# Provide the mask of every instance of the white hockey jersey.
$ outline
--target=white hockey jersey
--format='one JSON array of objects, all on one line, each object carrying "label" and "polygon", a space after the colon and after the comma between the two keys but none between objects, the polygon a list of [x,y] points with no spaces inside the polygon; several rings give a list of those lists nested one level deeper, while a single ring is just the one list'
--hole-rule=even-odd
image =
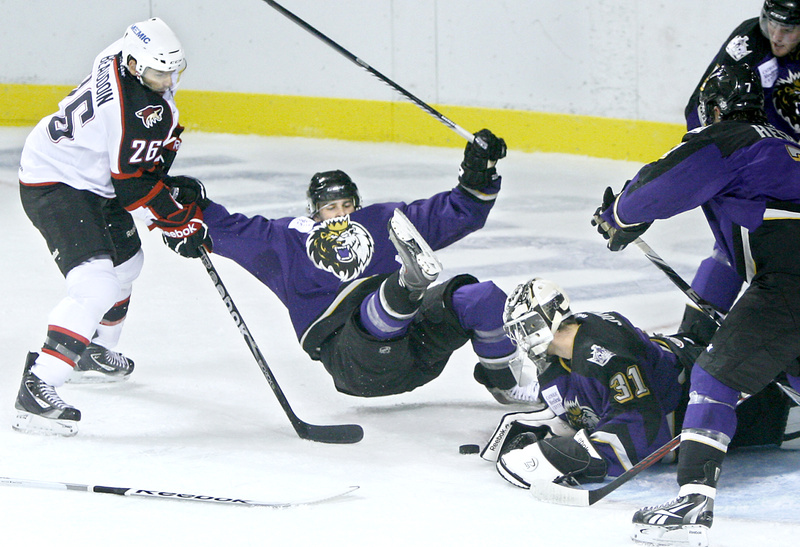
[{"label": "white hockey jersey", "polygon": [[171,90],[162,95],[145,88],[121,63],[121,39],[100,52],[94,61],[91,73],[84,81],[59,103],[59,111],[41,120],[27,138],[20,160],[19,181],[26,185],[40,185],[60,182],[81,190],[87,190],[106,198],[117,198],[130,211],[145,205],[164,171],[164,156],[177,150],[181,128],[178,124],[178,113]]}]

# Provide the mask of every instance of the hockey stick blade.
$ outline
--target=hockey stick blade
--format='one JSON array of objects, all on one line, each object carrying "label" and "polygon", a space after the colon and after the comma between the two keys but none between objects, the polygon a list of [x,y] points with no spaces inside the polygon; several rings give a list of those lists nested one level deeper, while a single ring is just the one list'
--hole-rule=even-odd
[{"label": "hockey stick blade", "polygon": [[326,425],[313,425],[302,420],[296,415],[268,365],[250,332],[232,298],[223,283],[206,250],[201,247],[201,261],[228,310],[231,317],[238,328],[277,399],[286,414],[299,437],[316,442],[336,444],[351,444],[356,443],[363,439],[363,428],[356,424]]},{"label": "hockey stick blade", "polygon": [[47,489],[81,491],[93,493],[103,493],[123,496],[167,499],[185,501],[207,502],[228,505],[233,505],[255,507],[282,508],[317,504],[337,499],[357,490],[359,486],[351,486],[343,491],[323,496],[300,501],[280,502],[268,502],[229,497],[189,494],[149,489],[101,486],[49,481],[45,481],[0,477],[0,484],[9,486],[30,487]]},{"label": "hockey stick blade", "polygon": [[302,19],[273,0],[264,0],[268,5],[311,34],[322,41],[352,62],[365,70],[396,91],[442,123],[470,142],[474,141],[475,137],[469,132],[405,89],[349,51]]},{"label": "hockey stick blade", "polygon": [[538,500],[550,503],[573,506],[591,506],[636,476],[642,471],[660,460],[668,453],[675,449],[680,444],[680,434],[632,467],[602,487],[590,490],[571,487],[540,479],[531,482],[530,491],[531,495]]}]

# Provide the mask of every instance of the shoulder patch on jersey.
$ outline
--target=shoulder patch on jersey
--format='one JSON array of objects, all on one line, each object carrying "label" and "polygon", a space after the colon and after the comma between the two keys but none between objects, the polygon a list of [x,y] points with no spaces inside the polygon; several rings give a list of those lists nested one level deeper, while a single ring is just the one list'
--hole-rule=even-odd
[{"label": "shoulder patch on jersey", "polygon": [[306,248],[308,256],[316,267],[334,274],[343,281],[350,281],[362,274],[371,260],[374,250],[374,241],[368,231],[361,225],[350,220],[349,215],[326,220],[316,225],[310,233],[306,241]]},{"label": "shoulder patch on jersey", "polygon": [[295,217],[288,225],[288,229],[293,229],[299,232],[304,233],[309,233],[313,229],[315,222],[311,218],[305,217]]},{"label": "shoulder patch on jersey", "polygon": [[763,88],[768,88],[772,87],[777,79],[779,69],[777,59],[773,57],[770,60],[763,63],[757,67],[759,72]]},{"label": "shoulder patch on jersey", "polygon": [[800,150],[796,147],[790,145],[786,145],[786,149],[790,156],[794,161],[800,161]]},{"label": "shoulder patch on jersey", "polygon": [[134,113],[138,118],[142,120],[144,127],[150,128],[162,120],[162,116],[164,107],[160,105],[149,105]]},{"label": "shoulder patch on jersey", "polygon": [[563,404],[563,399],[558,389],[558,386],[554,385],[546,389],[541,392],[542,397],[555,414],[559,415],[565,412]]},{"label": "shoulder patch on jersey", "polygon": [[749,48],[749,36],[736,35],[726,46],[726,52],[734,61],[739,61],[752,52]]},{"label": "shoulder patch on jersey", "polygon": [[605,348],[596,344],[592,344],[591,349],[592,354],[587,360],[587,361],[594,363],[602,367],[606,365],[616,354]]}]

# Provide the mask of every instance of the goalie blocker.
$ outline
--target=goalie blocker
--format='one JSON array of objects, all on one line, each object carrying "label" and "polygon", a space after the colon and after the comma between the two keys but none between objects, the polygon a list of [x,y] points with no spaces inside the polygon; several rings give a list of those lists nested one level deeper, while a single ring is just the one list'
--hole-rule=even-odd
[{"label": "goalie blocker", "polygon": [[601,482],[606,478],[608,465],[592,445],[586,430],[582,429],[572,437],[561,437],[539,438],[536,433],[524,433],[513,438],[503,450],[497,462],[497,469],[501,476],[512,484],[521,488],[529,488],[533,480],[542,480],[578,486],[586,483]]}]

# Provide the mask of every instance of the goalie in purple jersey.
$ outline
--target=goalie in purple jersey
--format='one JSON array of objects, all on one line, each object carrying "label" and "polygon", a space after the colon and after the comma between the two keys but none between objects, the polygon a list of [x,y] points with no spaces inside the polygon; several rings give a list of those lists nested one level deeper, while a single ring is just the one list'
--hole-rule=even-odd
[{"label": "goalie in purple jersey", "polygon": [[506,155],[505,141],[482,129],[466,147],[456,187],[417,201],[362,205],[358,187],[346,173],[338,170],[314,174],[308,189],[308,216],[273,219],[232,213],[207,198],[200,182],[180,188],[179,200],[201,204],[216,254],[235,261],[265,284],[287,308],[298,340],[311,358],[322,362],[339,392],[355,396],[372,397],[408,392],[438,377],[453,352],[470,341],[479,359],[474,374],[501,403],[529,403],[533,367],[504,335],[502,315],[506,294],[492,282],[462,274],[435,285],[442,268],[433,251],[446,247],[484,226],[502,184],[494,164]]},{"label": "goalie in purple jersey", "polygon": [[[504,315],[504,328],[509,336],[537,366],[541,406],[535,411],[506,414],[481,453],[482,458],[496,463],[498,473],[517,487],[528,488],[534,480],[565,480],[574,485],[602,481],[607,476],[618,476],[667,443],[680,428],[688,400],[688,377],[692,364],[705,347],[686,335],[651,335],[637,328],[618,312],[572,312],[567,294],[556,283],[536,277],[516,288],[508,298]],[[789,409],[787,399],[777,386],[770,387],[736,407],[740,426],[732,446],[780,445],[784,439]]]},{"label": "goalie in purple jersey", "polygon": [[767,122],[759,77],[745,65],[722,66],[711,72],[700,90],[703,127],[686,134],[681,144],[654,163],[646,165],[616,194],[608,187],[593,220],[613,252],[623,249],[658,219],[665,219],[701,206],[717,243],[726,259],[749,284],[692,367],[690,397],[681,434],[677,498],[659,506],[642,508],[634,516],[634,540],[651,543],[672,539],[703,546],[713,519],[713,506],[722,463],[738,424],[735,409],[740,392],[757,393],[782,374],[796,390],[800,385],[800,339],[797,320],[800,306],[800,145]]},{"label": "goalie in purple jersey", "polygon": [[42,119],[27,137],[21,156],[19,172],[21,204],[32,223],[40,231],[55,262],[66,281],[66,295],[49,314],[46,338],[39,352],[29,352],[15,406],[14,430],[74,436],[82,413],[63,401],[55,390],[66,381],[115,381],[127,378],[133,372],[133,361],[115,350],[127,313],[133,284],[140,274],[143,262],[141,244],[132,214],[144,221],[150,229],[159,229],[167,245],[182,256],[199,257],[199,248],[208,238],[201,210],[195,205],[183,206],[174,200],[166,181],[175,178],[166,175],[179,147],[181,130],[174,98],[179,78],[186,65],[184,51],[176,35],[161,19],[153,18],[129,26],[122,37],[96,56],[90,75],[59,103],[59,111]]},{"label": "goalie in purple jersey", "polygon": [[[800,83],[800,0],[766,0],[762,6],[760,16],[743,21],[731,34],[709,65],[700,79],[685,108],[687,131],[701,126],[702,105],[699,100],[701,86],[711,72],[721,65],[748,65],[758,72],[764,95],[764,108],[768,122],[795,140],[800,139],[800,101],[796,92]],[[691,285],[697,294],[723,314],[728,312],[742,288],[744,281],[732,264],[727,261],[723,250],[716,245],[711,256],[701,263],[692,281]],[[717,325],[693,305],[687,305],[681,328],[682,332],[692,332],[709,339]]]}]

